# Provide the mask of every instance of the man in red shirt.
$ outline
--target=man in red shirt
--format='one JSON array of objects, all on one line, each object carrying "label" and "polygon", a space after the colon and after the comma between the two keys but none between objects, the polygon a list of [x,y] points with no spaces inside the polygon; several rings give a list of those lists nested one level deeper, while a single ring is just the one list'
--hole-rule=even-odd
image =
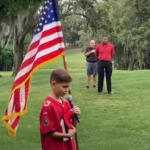
[{"label": "man in red shirt", "polygon": [[104,36],[106,37],[103,37],[103,42],[98,45],[97,45],[96,49],[95,54],[98,58],[99,59],[98,64],[98,93],[101,94],[102,94],[103,88],[104,72],[104,68],[106,72],[107,89],[107,90],[109,94],[113,94],[111,86],[111,82],[112,68],[112,63],[111,61],[113,56],[115,52],[114,50],[114,46],[112,44],[108,43],[108,37]]},{"label": "man in red shirt", "polygon": [[52,72],[50,80],[51,88],[51,92],[49,96],[46,99],[42,107],[42,109],[40,115],[40,128],[41,138],[42,150],[76,150],[75,142],[74,141],[73,136],[76,132],[76,126],[77,122],[75,118],[73,113],[78,114],[80,114],[80,109],[76,106],[71,109],[70,104],[66,101],[61,98],[65,96],[69,90],[69,89],[72,79],[70,75],[66,70],[62,69],[57,69]]}]

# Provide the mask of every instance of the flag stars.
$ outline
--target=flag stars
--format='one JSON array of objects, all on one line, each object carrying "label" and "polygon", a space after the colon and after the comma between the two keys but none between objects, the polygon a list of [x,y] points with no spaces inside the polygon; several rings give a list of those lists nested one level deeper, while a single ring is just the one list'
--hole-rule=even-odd
[{"label": "flag stars", "polygon": [[46,6],[45,9],[49,10],[48,6]]},{"label": "flag stars", "polygon": [[52,23],[56,21],[58,21],[56,20],[60,18],[58,17],[57,19],[57,14],[55,14],[55,11],[53,5],[54,4],[52,0],[46,0],[45,4],[42,9],[40,9],[41,11],[39,21],[37,25],[35,30],[35,34],[36,34],[42,31],[45,25]]}]

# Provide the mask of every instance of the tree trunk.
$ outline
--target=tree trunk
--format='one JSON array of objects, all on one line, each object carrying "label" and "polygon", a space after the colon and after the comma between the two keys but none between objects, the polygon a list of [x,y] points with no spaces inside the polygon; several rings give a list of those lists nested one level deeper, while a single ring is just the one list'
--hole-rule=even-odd
[{"label": "tree trunk", "polygon": [[149,63],[146,62],[145,65],[145,69],[150,69],[150,67]]},{"label": "tree trunk", "polygon": [[23,59],[23,42],[25,37],[24,35],[21,39],[22,34],[18,34],[17,26],[16,28],[15,26],[14,33],[14,39],[13,44],[14,46],[13,51],[14,59],[13,72],[12,76],[16,76],[22,63]]},{"label": "tree trunk", "polygon": [[131,62],[128,67],[128,70],[131,70],[129,71],[133,70],[133,66],[134,66],[132,62]]},{"label": "tree trunk", "polygon": [[22,63],[23,59],[23,41],[20,41],[20,42],[16,39],[14,39],[14,65],[13,72],[12,76],[16,76]]},{"label": "tree trunk", "polygon": [[131,61],[130,62],[128,68],[128,70],[132,71],[133,69],[134,71],[134,65],[136,60],[135,59]]},{"label": "tree trunk", "polygon": [[[36,13],[36,9],[33,9],[30,13],[29,15],[22,17],[24,16],[19,17],[24,19],[21,21],[26,23],[25,24],[21,24],[21,29],[23,30],[18,30],[17,26],[17,22],[15,27],[14,30],[14,47],[13,51],[14,57],[14,61],[13,72],[12,76],[16,76],[22,63],[23,59],[23,52],[24,40],[26,36],[26,35],[30,30],[31,28],[35,27],[36,23],[35,21],[37,17],[38,19],[38,15],[37,14],[34,18],[34,14]],[[20,20],[18,20],[18,23],[20,23]]]},{"label": "tree trunk", "polygon": [[146,69],[145,68],[144,63],[142,66],[142,70]]}]

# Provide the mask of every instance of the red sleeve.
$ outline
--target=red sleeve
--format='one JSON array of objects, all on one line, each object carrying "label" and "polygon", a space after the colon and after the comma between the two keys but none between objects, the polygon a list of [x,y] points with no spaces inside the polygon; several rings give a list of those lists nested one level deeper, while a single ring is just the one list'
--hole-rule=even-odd
[{"label": "red sleeve", "polygon": [[112,44],[111,55],[113,56],[115,54],[114,47]]},{"label": "red sleeve", "polygon": [[98,58],[99,54],[99,47],[98,49],[99,45],[97,45],[95,52],[95,54]]},{"label": "red sleeve", "polygon": [[49,107],[43,106],[43,108],[40,115],[40,127],[41,133],[45,136],[46,136],[55,132],[56,132],[54,121],[51,109],[51,107]]}]

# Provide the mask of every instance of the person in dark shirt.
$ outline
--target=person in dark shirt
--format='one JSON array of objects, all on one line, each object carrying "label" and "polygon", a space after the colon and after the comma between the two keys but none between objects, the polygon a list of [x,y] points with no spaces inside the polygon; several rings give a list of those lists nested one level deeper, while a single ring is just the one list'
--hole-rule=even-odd
[{"label": "person in dark shirt", "polygon": [[98,59],[96,55],[95,54],[95,42],[96,41],[92,40],[90,42],[90,47],[87,48],[84,54],[86,58],[87,64],[86,62],[87,74],[87,84],[86,88],[89,88],[91,77],[92,74],[93,76],[94,84],[93,86],[95,89],[97,80],[98,67],[97,69],[98,66],[97,61],[98,63]]},{"label": "person in dark shirt", "polygon": [[112,44],[108,43],[108,37],[104,36],[106,37],[103,37],[103,42],[98,45],[97,46],[95,52],[95,54],[98,58],[99,59],[98,64],[98,93],[101,94],[102,94],[103,86],[104,74],[104,70],[105,68],[106,76],[107,86],[107,90],[109,94],[113,94],[111,86],[111,82],[112,68],[112,63],[111,61],[113,56],[115,52],[114,50],[114,46]]}]

